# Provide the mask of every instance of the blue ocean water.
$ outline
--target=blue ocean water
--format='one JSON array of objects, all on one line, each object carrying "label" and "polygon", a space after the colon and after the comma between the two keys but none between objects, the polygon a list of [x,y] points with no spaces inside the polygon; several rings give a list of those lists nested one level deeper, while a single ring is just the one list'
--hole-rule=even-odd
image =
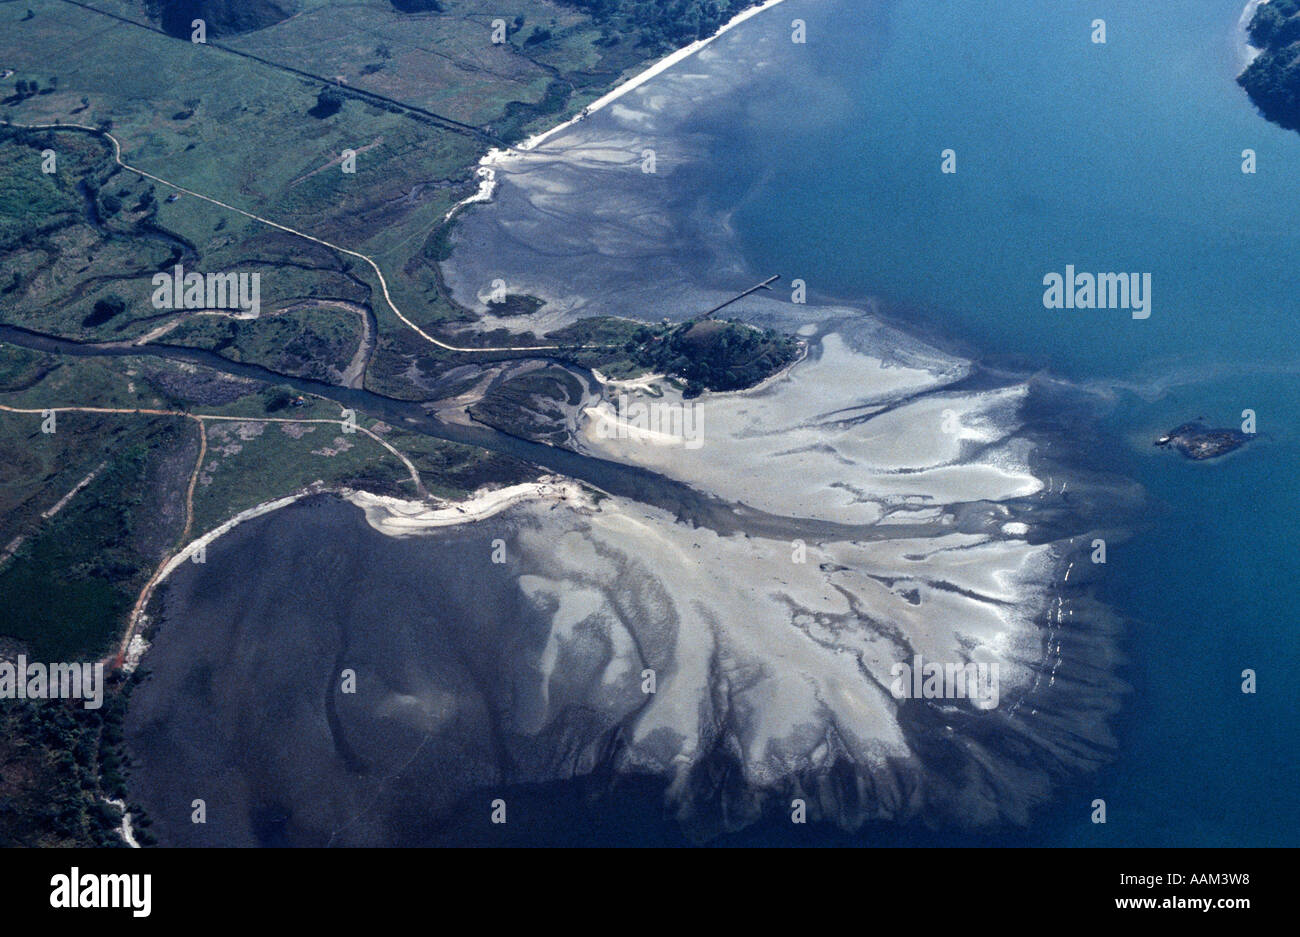
[{"label": "blue ocean water", "polygon": [[[1294,483],[1300,392],[1299,266],[1300,136],[1264,122],[1234,80],[1242,65],[1238,25],[1244,0],[1189,0],[1176,4],[1026,0],[1012,4],[793,0],[765,16],[805,18],[814,62],[799,81],[768,79],[730,104],[736,129],[715,154],[730,170],[713,176],[704,198],[730,218],[750,267],[804,279],[825,298],[881,297],[886,313],[957,339],[982,359],[1050,372],[1093,392],[1101,405],[1107,468],[1140,482],[1151,502],[1138,535],[1109,551],[1102,595],[1129,619],[1124,642],[1131,693],[1119,722],[1120,758],[1045,814],[1030,830],[974,841],[1032,845],[1209,846],[1300,845],[1300,708],[1293,690],[1300,640],[1291,592],[1300,578],[1300,493]],[[1043,307],[1043,276],[1070,263],[1080,270],[1151,272],[1153,313],[1145,321],[1116,310],[1050,310]],[[1224,460],[1199,465],[1150,446],[1157,432],[1202,415],[1215,425],[1238,426],[1244,409],[1256,411],[1260,439]],[[895,830],[871,833],[874,843],[961,841]],[[1107,824],[1089,821],[1094,796],[1107,800]],[[957,151],[957,174],[939,172],[944,148]],[[1258,673],[1258,693],[1242,694],[1242,670]],[[1106,20],[1106,44],[1091,42],[1092,20]],[[1242,150],[1255,150],[1259,171],[1242,173]]]},{"label": "blue ocean water", "polygon": [[[729,96],[708,115],[718,150],[690,186],[704,216],[728,216],[752,272],[805,279],[817,296],[852,303],[879,296],[890,315],[987,362],[1058,375],[1096,402],[1105,469],[1141,483],[1148,496],[1142,524],[1131,539],[1112,545],[1101,586],[1104,598],[1126,617],[1124,677],[1132,688],[1117,723],[1118,755],[1110,765],[1064,790],[1028,826],[974,835],[881,824],[850,835],[825,825],[794,826],[781,817],[710,842],[714,845],[1294,846],[1300,843],[1300,793],[1296,784],[1300,712],[1292,688],[1300,642],[1288,592],[1297,580],[1299,498],[1293,485],[1300,344],[1290,310],[1300,272],[1293,265],[1300,137],[1263,122],[1233,80],[1240,66],[1237,23],[1244,0],[1185,0],[1172,8],[1106,0],[1023,0],[1002,6],[976,0],[789,0],[732,34],[808,21],[809,44]],[[603,776],[499,792],[527,822],[491,830],[482,823],[482,791],[452,814],[438,841],[461,844],[680,845],[688,840],[665,808],[661,781]],[[1047,310],[1042,306],[1043,275],[1069,264],[1082,270],[1151,272],[1154,292],[1152,318],[1137,322],[1123,311]],[[1257,412],[1261,439],[1224,460],[1198,465],[1150,446],[1157,433],[1194,416],[1233,426],[1247,407]],[[939,173],[944,148],[957,150],[958,174]],[[1241,150],[1257,151],[1259,173],[1241,174]],[[1094,798],[1107,801],[1107,824],[1089,822]],[[1258,693],[1239,691],[1245,668],[1258,671]],[[1096,18],[1107,21],[1106,45],[1088,41]],[[277,549],[304,534],[278,527]]]}]

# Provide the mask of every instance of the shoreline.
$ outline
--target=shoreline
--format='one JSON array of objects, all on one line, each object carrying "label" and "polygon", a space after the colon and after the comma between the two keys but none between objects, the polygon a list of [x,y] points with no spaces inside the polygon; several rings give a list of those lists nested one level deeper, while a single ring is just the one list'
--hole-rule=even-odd
[{"label": "shoreline", "polygon": [[580,114],[548,130],[538,133],[516,146],[505,150],[494,150],[489,153],[508,153],[514,150],[528,152],[534,149],[550,137],[580,122],[584,117],[596,112],[670,68],[700,51],[724,34],[751,18],[783,2],[783,0],[765,0],[765,2],[742,11],[720,27],[716,32],[707,38],[698,40],[666,56],[588,105]]},{"label": "shoreline", "polygon": [[490,518],[518,504],[536,500],[568,503],[577,507],[594,507],[596,502],[591,490],[579,482],[559,475],[545,475],[535,481],[499,488],[481,487],[461,500],[435,499],[420,501],[392,497],[343,486],[311,485],[284,496],[264,501],[233,516],[181,548],[166,561],[144,590],[122,646],[122,672],[128,674],[134,671],[151,646],[142,633],[152,621],[147,609],[157,590],[182,564],[243,523],[274,512],[312,496],[335,495],[361,509],[371,527],[384,535],[399,537],[419,534],[427,530],[473,523]]},{"label": "shoreline", "polygon": [[[474,203],[491,201],[496,189],[496,183],[495,170],[483,162],[488,158],[485,156],[480,162],[474,173],[480,180],[479,187],[476,192],[456,203],[447,211],[442,220],[443,225],[448,222],[463,208]],[[488,155],[497,151],[491,150]]]},{"label": "shoreline", "polygon": [[317,493],[324,493],[325,489],[318,489],[309,486],[290,495],[262,502],[233,516],[211,530],[186,544],[165,561],[141,592],[117,652],[106,660],[110,663],[116,658],[121,660],[121,672],[127,674],[134,672],[151,645],[142,634],[152,621],[147,610],[157,590],[181,564],[203,550],[207,545],[246,521],[267,514]]},{"label": "shoreline", "polygon": [[659,75],[673,66],[699,52],[727,32],[749,19],[785,1],[783,0],[764,0],[764,2],[740,12],[706,39],[700,39],[667,55],[620,84],[585,107],[576,115],[548,129],[537,133],[516,145],[490,149],[479,161],[474,174],[480,181],[477,191],[454,205],[443,215],[442,224],[447,223],[466,206],[491,201],[497,185],[495,166],[509,156],[531,151],[551,137],[573,126]]},{"label": "shoreline", "polygon": [[1249,26],[1260,6],[1264,5],[1269,0],[1248,0],[1239,18],[1237,26],[1237,46],[1239,74],[1253,63],[1263,50],[1252,45],[1249,40]]}]

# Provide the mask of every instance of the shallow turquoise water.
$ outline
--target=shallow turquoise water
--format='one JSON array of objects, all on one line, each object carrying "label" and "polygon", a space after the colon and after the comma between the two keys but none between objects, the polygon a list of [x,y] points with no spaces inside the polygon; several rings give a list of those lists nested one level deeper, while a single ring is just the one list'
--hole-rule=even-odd
[{"label": "shallow turquoise water", "polygon": [[[1082,845],[1296,845],[1300,838],[1300,792],[1296,784],[1300,714],[1293,683],[1300,647],[1291,594],[1298,579],[1300,497],[1294,484],[1300,338],[1294,310],[1299,290],[1300,137],[1263,122],[1237,85],[1239,0],[1196,0],[1175,4],[1023,0],[1013,4],[896,2],[880,4],[794,0],[779,10],[807,19],[817,58],[812,84],[774,81],[737,106],[754,118],[716,154],[732,166],[708,195],[719,207],[740,205],[732,221],[750,266],[802,278],[824,297],[882,297],[887,311],[958,339],[988,359],[1048,370],[1099,393],[1110,450],[1106,467],[1140,481],[1152,498],[1144,530],[1111,551],[1103,590],[1131,621],[1125,642],[1132,692],[1119,726],[1121,758],[1016,842]],[[1151,272],[1152,315],[1138,321],[1122,310],[1045,310],[1042,277],[1068,264],[1081,270]],[[1246,407],[1257,411],[1261,440],[1218,463],[1195,464],[1149,446],[1154,433],[1201,414],[1217,425],[1236,425]],[[1088,821],[1088,800],[1105,797],[1110,817],[1104,828]],[[940,151],[957,150],[958,173],[940,174]],[[1241,693],[1241,670],[1257,669],[1259,693]],[[1107,44],[1090,42],[1090,22],[1106,19]],[[1257,151],[1258,173],[1240,171],[1245,148]]]}]

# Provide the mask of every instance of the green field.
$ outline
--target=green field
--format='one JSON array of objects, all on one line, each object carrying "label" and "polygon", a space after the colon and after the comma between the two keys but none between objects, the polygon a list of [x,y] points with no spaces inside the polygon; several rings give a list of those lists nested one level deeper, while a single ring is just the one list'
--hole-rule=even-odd
[{"label": "green field", "polygon": [[211,349],[234,361],[261,363],[282,374],[305,377],[335,383],[356,352],[362,331],[358,315],[326,306],[289,312],[264,312],[258,319],[252,320],[210,315],[197,315],[184,320],[164,337],[168,344]]},{"label": "green field", "polygon": [[[610,43],[610,27],[569,6],[538,0],[512,3],[505,43],[492,43],[494,17],[469,0],[444,0],[442,13],[404,14],[386,0],[352,3],[306,0],[293,18],[265,29],[221,37],[206,45],[179,40],[159,31],[140,3],[103,0],[91,4],[100,14],[60,0],[34,0],[30,5],[0,4],[0,61],[17,71],[6,83],[29,79],[54,88],[5,109],[8,120],[22,123],[73,122],[111,128],[128,162],[180,185],[374,258],[386,272],[395,301],[421,326],[467,318],[448,301],[435,269],[444,214],[474,188],[473,167],[489,145],[547,127],[580,107],[666,47],[637,35]],[[323,269],[348,264],[365,287],[377,286],[364,265],[186,195],[168,203],[168,187],[132,179],[102,160],[97,170],[132,205],[152,187],[149,222],[193,246],[204,269],[227,270],[289,259]],[[130,230],[143,214],[126,212],[110,226],[124,243],[104,245],[84,231],[70,231],[59,245],[61,269],[81,269],[69,259],[74,253],[120,275],[126,253],[150,271],[170,255],[164,243],[144,243]],[[69,214],[76,206],[48,180],[28,178],[12,184],[11,202],[29,201],[28,221]],[[276,300],[335,294],[312,289],[313,273],[277,266],[262,278]],[[98,295],[76,296],[77,309],[28,315],[34,323],[71,335]],[[68,172],[86,172],[95,142],[81,134],[57,133],[53,149],[69,153]],[[46,283],[19,289],[15,310],[46,309],[67,300]],[[327,117],[311,116],[323,88],[331,86],[342,96],[341,108]],[[116,294],[143,313],[147,280],[116,286]],[[384,333],[404,328],[370,296]],[[0,233],[23,228],[23,218],[6,216],[0,190]],[[339,158],[348,148],[357,152],[355,174],[341,172]],[[69,55],[69,36],[92,36]],[[21,279],[39,260],[28,258],[17,265]],[[139,334],[133,325],[113,338]]]}]

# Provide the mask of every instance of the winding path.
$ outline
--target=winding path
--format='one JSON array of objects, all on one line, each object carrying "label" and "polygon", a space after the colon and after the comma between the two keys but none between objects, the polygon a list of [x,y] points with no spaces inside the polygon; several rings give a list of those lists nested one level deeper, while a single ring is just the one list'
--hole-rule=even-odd
[{"label": "winding path", "polygon": [[196,414],[178,410],[70,406],[41,408],[18,408],[0,403],[0,412],[43,415],[47,413],[74,412],[105,414],[124,414],[179,417],[194,420],[200,428],[200,449],[187,486],[185,528],[180,538],[181,548],[165,556],[144,587],[135,602],[113,663],[120,667],[131,641],[143,620],[144,611],[162,575],[172,561],[188,543],[194,520],[193,497],[207,450],[206,421],[217,421],[259,423],[350,425],[382,446],[402,462],[408,471],[416,490],[422,498],[428,495],[417,468],[408,457],[371,430],[342,419],[312,418],[295,419],[290,418],[249,417],[209,414]]},{"label": "winding path", "polygon": [[[437,339],[422,329],[401,312],[393,300],[386,279],[377,263],[367,255],[316,237],[195,191],[126,163],[122,158],[121,142],[107,130],[76,123],[61,123],[28,125],[7,121],[2,125],[27,130],[75,130],[103,136],[113,144],[115,163],[126,170],[185,194],[205,201],[276,229],[349,256],[357,258],[369,265],[377,277],[385,302],[397,318],[426,341],[445,350],[460,353],[504,353],[524,351],[556,351],[569,346],[553,345],[475,347],[454,346]],[[610,346],[577,346],[586,349]]]}]

